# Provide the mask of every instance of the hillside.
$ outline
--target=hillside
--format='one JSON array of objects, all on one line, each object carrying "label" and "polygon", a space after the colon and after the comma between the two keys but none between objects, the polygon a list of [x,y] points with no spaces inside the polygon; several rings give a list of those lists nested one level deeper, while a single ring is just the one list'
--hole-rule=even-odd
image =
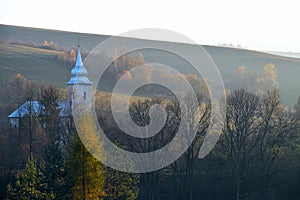
[{"label": "hillside", "polygon": [[60,86],[64,86],[66,81],[69,77],[69,68],[63,66],[58,64],[56,60],[56,55],[60,52],[54,51],[41,49],[22,46],[12,45],[0,43],[0,88],[2,92],[8,81],[12,79],[16,74],[20,73],[26,77],[29,80],[40,83],[54,84]]},{"label": "hillside", "polygon": [[[281,92],[283,103],[291,107],[295,104],[298,96],[300,96],[300,79],[298,78],[300,74],[300,59],[292,58],[255,51],[222,47],[208,46],[203,46],[214,60],[218,67],[225,81],[231,80],[237,67],[244,66],[248,69],[255,72],[260,73],[263,69],[265,65],[270,63],[275,64],[278,74],[279,91]],[[12,78],[15,74],[20,73],[24,75],[30,80],[39,82],[54,83],[63,88],[65,83],[69,78],[69,71],[72,66],[63,66],[54,59],[59,52],[15,45],[4,44],[0,44],[0,88],[2,89],[8,80]],[[94,48],[100,42],[107,38],[108,36],[67,32],[50,30],[0,25],[0,41],[4,42],[17,41],[32,43],[40,45],[45,41],[52,41],[58,44],[58,48],[64,48],[68,49],[76,47],[79,38],[83,49],[88,51]],[[172,66],[187,74],[194,73],[189,68],[185,68],[186,63],[162,51],[161,52],[148,50],[142,50],[141,52],[147,62],[156,62]],[[197,56],[193,51],[193,45],[167,42],[150,41],[149,39],[148,43],[162,43],[167,46],[174,46],[190,52],[192,56]],[[142,40],[135,39],[123,38],[129,41],[138,43]]]},{"label": "hillside", "polygon": [[37,44],[41,44],[45,41],[52,41],[58,44],[60,48],[65,48],[69,49],[78,47],[77,46],[78,41],[79,39],[83,49],[88,50],[92,50],[99,41],[102,41],[109,36],[90,34],[85,34],[70,32],[42,29],[23,27],[4,25],[0,25],[0,41],[14,41],[12,42],[18,41],[32,43]]}]

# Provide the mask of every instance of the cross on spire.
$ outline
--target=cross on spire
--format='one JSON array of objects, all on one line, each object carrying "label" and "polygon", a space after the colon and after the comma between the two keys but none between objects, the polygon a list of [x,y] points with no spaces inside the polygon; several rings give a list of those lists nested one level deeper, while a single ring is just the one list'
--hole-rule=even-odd
[{"label": "cross on spire", "polygon": [[77,45],[79,50],[80,46],[80,39],[78,39],[77,43],[79,44]]}]

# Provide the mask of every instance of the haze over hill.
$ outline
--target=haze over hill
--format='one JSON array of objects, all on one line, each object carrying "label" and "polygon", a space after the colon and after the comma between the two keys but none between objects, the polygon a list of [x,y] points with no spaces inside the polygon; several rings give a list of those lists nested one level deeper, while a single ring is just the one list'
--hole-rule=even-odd
[{"label": "haze over hill", "polygon": [[283,52],[271,51],[267,51],[267,53],[268,53],[281,56],[293,58],[300,58],[300,53],[298,52]]},{"label": "haze over hill", "polygon": [[[58,45],[58,49],[65,49],[76,48],[79,39],[83,51],[90,51],[98,44],[109,37],[104,35],[87,34],[50,30],[20,27],[4,25],[0,25],[0,59],[0,88],[4,87],[7,81],[11,79],[15,74],[20,73],[24,75],[30,80],[39,82],[54,83],[63,88],[65,83],[69,78],[69,71],[72,66],[65,66],[55,60],[60,51],[47,50],[34,47],[24,47],[21,42],[41,45],[46,41],[52,41]],[[247,69],[257,74],[261,73],[267,64],[274,64],[277,70],[278,76],[277,80],[283,103],[291,107],[296,103],[297,98],[300,94],[299,80],[300,70],[300,59],[292,58],[255,51],[239,49],[211,46],[203,46],[210,55],[218,67],[225,82],[226,83],[234,78],[234,72],[238,67],[243,66]],[[187,74],[194,73],[190,68],[186,67],[187,63],[163,51],[159,51],[141,50],[146,62],[154,62],[169,65]],[[151,44],[156,43],[160,43],[164,45],[183,49],[192,56],[198,57],[193,50],[194,45],[178,43],[154,41],[149,41],[145,42]],[[126,38],[119,39],[137,43],[144,40]],[[19,45],[6,44],[12,42],[19,42]]]}]

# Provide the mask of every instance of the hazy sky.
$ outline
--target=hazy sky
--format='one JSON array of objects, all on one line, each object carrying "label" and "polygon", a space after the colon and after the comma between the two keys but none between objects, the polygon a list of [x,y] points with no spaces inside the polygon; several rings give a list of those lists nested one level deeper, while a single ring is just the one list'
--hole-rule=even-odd
[{"label": "hazy sky", "polygon": [[287,51],[300,52],[300,1],[284,0],[285,1],[267,0],[251,0],[247,1],[239,0],[212,0],[200,1],[150,0],[146,1],[138,0],[122,0],[118,1],[112,0],[83,0],[79,1],[59,0],[0,0],[0,23],[4,24],[63,30],[90,33],[116,35],[129,30],[141,28],[160,28],[169,29],[185,35],[200,44],[205,44],[216,45],[219,43],[229,43],[242,45],[250,49],[262,50]]}]

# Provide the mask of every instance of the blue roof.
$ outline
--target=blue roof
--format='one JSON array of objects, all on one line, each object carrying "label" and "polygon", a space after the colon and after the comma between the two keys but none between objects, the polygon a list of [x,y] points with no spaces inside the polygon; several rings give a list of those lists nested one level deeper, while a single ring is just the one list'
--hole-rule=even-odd
[{"label": "blue roof", "polygon": [[67,83],[67,85],[82,84],[88,85],[92,85],[93,83],[89,80],[88,75],[87,69],[83,66],[83,64],[81,56],[80,49],[78,49],[76,61],[76,63],[74,67],[71,71],[71,75],[72,75],[71,79]]},{"label": "blue roof", "polygon": [[71,111],[70,105],[68,101],[60,101],[59,103],[58,101],[58,106],[60,110],[59,116],[62,117],[64,117],[69,116],[69,115]]},{"label": "blue roof", "polygon": [[[33,116],[38,116],[43,114],[44,112],[44,106],[41,105],[39,101],[26,101],[26,102],[14,111],[7,117],[10,118],[20,118],[31,115],[30,114],[30,109]],[[58,109],[60,109],[59,117],[69,116],[70,111],[69,108],[70,108],[69,103],[68,101],[61,101],[59,102],[58,103]]]},{"label": "blue roof", "polygon": [[30,110],[33,116],[34,115],[40,115],[42,110],[38,101],[26,101],[26,102],[9,115],[8,118],[17,118],[26,116],[30,115]]}]

